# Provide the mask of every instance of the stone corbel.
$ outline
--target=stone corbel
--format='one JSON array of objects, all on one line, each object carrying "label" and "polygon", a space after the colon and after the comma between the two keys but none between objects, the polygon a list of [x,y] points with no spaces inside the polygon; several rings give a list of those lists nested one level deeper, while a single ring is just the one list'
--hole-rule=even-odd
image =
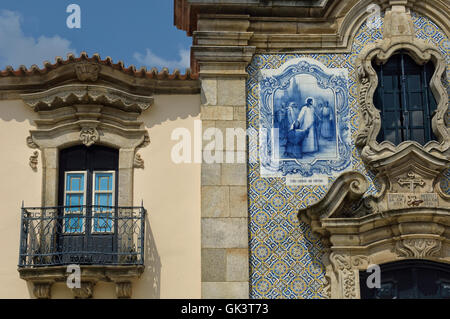
[{"label": "stone corbel", "polygon": [[41,299],[50,299],[51,297],[51,288],[54,282],[55,281],[35,281],[37,282],[33,282],[33,293],[36,298]]},{"label": "stone corbel", "polygon": [[116,294],[117,298],[122,299],[126,299],[131,298],[132,294],[132,285],[131,281],[127,280],[125,281],[117,281],[115,282],[116,288]]}]

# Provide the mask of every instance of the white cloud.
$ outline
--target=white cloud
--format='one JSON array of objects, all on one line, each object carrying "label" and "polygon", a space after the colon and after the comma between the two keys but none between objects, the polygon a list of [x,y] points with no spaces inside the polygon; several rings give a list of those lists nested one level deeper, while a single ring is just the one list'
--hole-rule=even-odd
[{"label": "white cloud", "polygon": [[71,43],[69,40],[56,36],[51,37],[41,36],[37,39],[25,36],[21,28],[22,19],[19,13],[6,10],[0,10],[0,68],[10,65],[16,68],[21,65],[29,67],[33,64],[37,64],[38,66],[42,66],[44,61],[54,62],[54,58],[57,56],[65,57],[70,52],[76,54],[76,51],[70,47]]},{"label": "white cloud", "polygon": [[176,69],[180,69],[180,71],[183,71],[190,66],[190,50],[186,49],[180,49],[178,53],[179,55],[179,60],[170,60],[160,57],[155,54],[148,48],[146,50],[146,54],[144,55],[140,53],[134,53],[133,57],[141,64],[151,68],[153,67],[160,68],[166,67],[172,70]]}]

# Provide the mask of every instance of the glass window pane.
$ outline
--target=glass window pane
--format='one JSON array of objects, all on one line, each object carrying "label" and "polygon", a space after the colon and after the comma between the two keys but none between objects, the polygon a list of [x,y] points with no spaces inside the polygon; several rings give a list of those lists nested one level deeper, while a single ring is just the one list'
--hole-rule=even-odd
[{"label": "glass window pane", "polygon": [[[422,89],[421,81],[421,77],[420,74],[408,74],[407,77],[407,82],[408,90],[411,91],[417,91]],[[417,70],[418,72],[419,70],[419,65]]]},{"label": "glass window pane", "polygon": [[102,206],[112,206],[112,194],[108,193],[101,193],[99,194],[95,194],[95,205]]},{"label": "glass window pane", "polygon": [[422,93],[408,93],[409,101],[409,109],[412,110],[423,109],[423,104]]},{"label": "glass window pane", "polygon": [[113,186],[113,174],[111,173],[97,173],[96,176],[96,184],[95,188],[96,190],[107,191],[111,191]]},{"label": "glass window pane", "polygon": [[66,190],[69,191],[83,191],[84,189],[84,174],[76,173],[69,173],[67,174],[66,183]]},{"label": "glass window pane", "polygon": [[400,95],[396,93],[386,93],[384,94],[384,98],[383,105],[385,110],[395,110],[400,108]]},{"label": "glass window pane", "polygon": [[70,233],[76,233],[83,232],[84,217],[80,214],[70,214],[72,215],[67,215],[64,219],[64,231]]},{"label": "glass window pane", "polygon": [[424,143],[425,145],[425,141],[424,130],[422,129],[412,129],[411,132],[411,139],[418,142],[419,143],[423,145]]},{"label": "glass window pane", "polygon": [[384,124],[387,129],[395,129],[401,126],[400,117],[400,112],[385,112],[382,117]]},{"label": "glass window pane", "polygon": [[94,221],[94,232],[112,232],[112,230],[113,218],[112,213],[97,213],[99,214],[95,214]]},{"label": "glass window pane", "polygon": [[[83,206],[84,204],[84,195],[82,194],[66,194],[66,202],[65,206]],[[67,210],[65,211],[78,211],[82,209],[79,207],[69,207],[65,209]]]},{"label": "glass window pane", "polygon": [[422,111],[412,111],[411,114],[411,126],[414,127],[423,127],[424,121],[424,115]]},{"label": "glass window pane", "polygon": [[383,78],[384,89],[387,91],[391,91],[396,87],[395,84],[396,77],[391,75],[385,75]]},{"label": "glass window pane", "polygon": [[396,137],[396,130],[386,130],[385,133],[385,140],[388,141],[393,142],[391,143],[397,144]]}]

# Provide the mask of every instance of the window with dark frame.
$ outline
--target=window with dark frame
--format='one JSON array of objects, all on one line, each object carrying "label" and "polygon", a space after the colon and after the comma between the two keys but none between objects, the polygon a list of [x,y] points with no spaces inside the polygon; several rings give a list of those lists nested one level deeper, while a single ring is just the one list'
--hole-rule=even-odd
[{"label": "window with dark frame", "polygon": [[396,145],[408,140],[415,141],[423,145],[432,140],[436,140],[432,130],[431,120],[437,107],[437,104],[430,87],[430,82],[435,70],[433,63],[430,61],[423,65],[418,64],[404,51],[400,51],[390,57],[388,61],[384,64],[379,64],[373,63],[373,67],[377,73],[378,79],[378,85],[374,95],[374,104],[381,112],[381,128],[377,138],[377,142],[389,141]]}]

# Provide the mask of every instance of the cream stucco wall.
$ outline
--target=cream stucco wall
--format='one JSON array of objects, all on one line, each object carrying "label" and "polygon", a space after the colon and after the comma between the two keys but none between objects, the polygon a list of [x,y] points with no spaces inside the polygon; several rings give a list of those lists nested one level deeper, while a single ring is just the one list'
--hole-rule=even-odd
[{"label": "cream stucco wall", "polygon": [[[145,162],[145,169],[134,169],[134,204],[139,207],[142,199],[148,212],[146,226],[146,268],[141,278],[133,282],[133,298],[201,298],[200,249],[200,164],[174,164],[171,159],[171,150],[176,141],[171,141],[172,130],[179,127],[187,128],[193,133],[194,121],[200,119],[200,95],[167,95],[155,97],[155,104],[143,113],[140,118],[148,131],[151,141],[150,145],[139,151]],[[37,116],[20,101],[0,101],[0,197],[2,218],[0,224],[0,240],[2,251],[0,262],[0,298],[33,298],[32,286],[20,278],[17,270],[20,229],[20,208],[23,199],[25,206],[41,206],[42,163],[40,153],[38,171],[34,172],[29,165],[29,158],[33,152],[26,144],[26,138],[33,127],[33,121]],[[115,298],[115,286],[111,283],[99,283],[95,286],[94,298]],[[72,298],[70,291],[66,288],[64,283],[56,283],[52,289],[52,298]]]},{"label": "cream stucco wall", "polygon": [[[0,266],[0,298],[28,298],[32,295],[30,286],[20,278],[17,270],[20,233],[20,211],[22,200],[28,206],[41,206],[41,199],[42,171],[40,167],[35,173],[29,165],[29,157],[34,153],[26,144],[26,138],[29,134],[29,130],[33,128],[33,121],[36,117],[35,113],[28,108],[20,101],[0,101],[0,210],[1,214],[0,229],[0,245],[1,249]],[[39,165],[42,160],[39,156]]]},{"label": "cream stucco wall", "polygon": [[200,164],[174,164],[171,158],[171,149],[177,142],[171,140],[172,131],[177,128],[187,128],[190,132],[194,132],[194,121],[200,119],[200,95],[189,95],[179,96],[171,95],[169,96],[156,96],[154,105],[148,110],[144,112],[140,119],[144,122],[149,134],[151,142],[149,146],[139,151],[145,162],[145,169],[135,169],[134,180],[134,205],[140,205],[142,199],[148,212],[146,230],[146,261],[147,267],[141,279],[134,283],[133,290],[133,297],[144,298],[148,296],[156,298],[201,298],[200,247],[200,181],[201,177]]}]

